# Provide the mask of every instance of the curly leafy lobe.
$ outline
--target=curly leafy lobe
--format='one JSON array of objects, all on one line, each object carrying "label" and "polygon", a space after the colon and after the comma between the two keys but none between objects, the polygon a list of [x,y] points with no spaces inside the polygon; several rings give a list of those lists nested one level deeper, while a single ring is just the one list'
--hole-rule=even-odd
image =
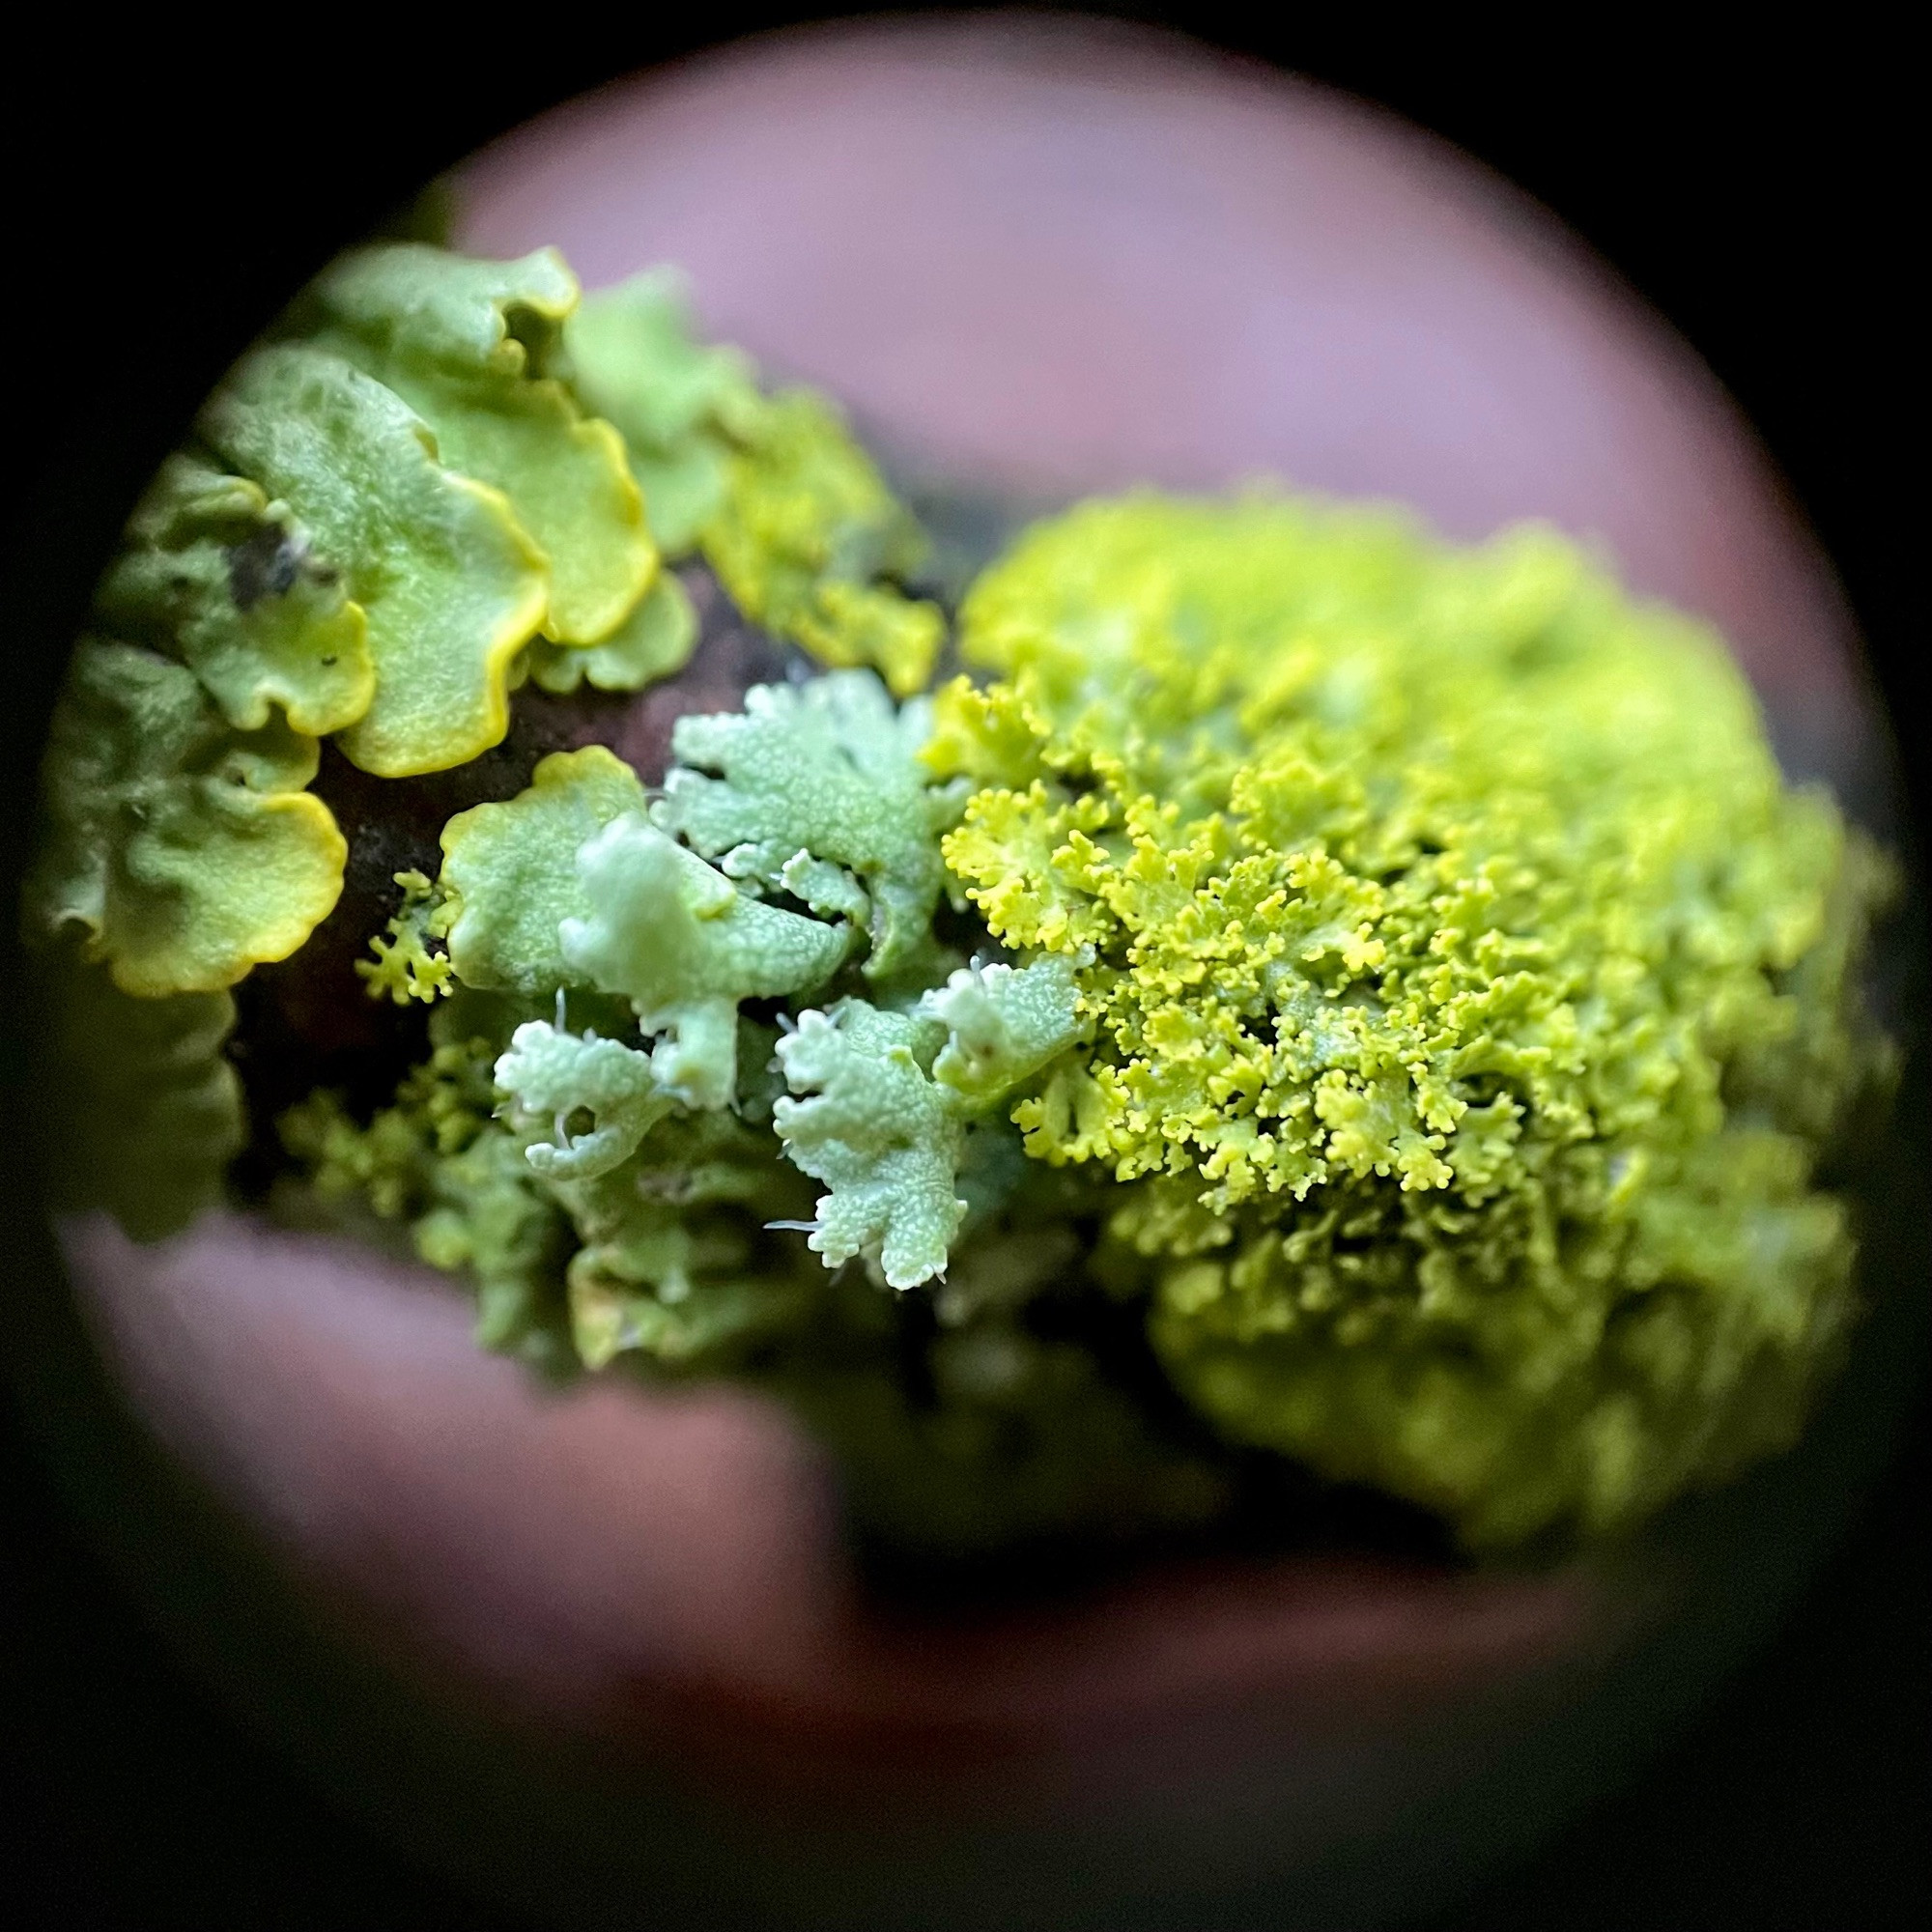
[{"label": "curly leafy lobe", "polygon": [[568,648],[540,639],[531,645],[529,659],[530,677],[543,690],[565,696],[585,683],[601,691],[635,691],[684,668],[699,636],[697,619],[690,598],[677,577],[663,573],[617,630],[598,644]]},{"label": "curly leafy lobe", "polygon": [[377,682],[362,611],[347,595],[338,567],[320,556],[285,504],[271,503],[254,481],[222,473],[189,457],[171,457],[129,522],[126,547],[97,591],[98,621],[117,634],[180,656],[200,679],[232,726],[260,730],[278,707],[296,732],[316,737],[343,729],[367,711]]},{"label": "curly leafy lobe", "polygon": [[933,1079],[972,1106],[989,1109],[1028,1083],[1078,1038],[1084,1030],[1073,961],[1049,955],[1018,970],[997,963],[955,971],[943,986],[923,994],[918,1010],[948,1029],[948,1038],[931,1068]]},{"label": "curly leafy lobe", "polygon": [[700,346],[693,335],[682,278],[675,270],[659,267],[587,298],[563,326],[561,365],[576,394],[591,412],[613,422],[626,441],[652,532],[667,554],[681,555],[693,549],[724,501],[727,471],[733,450],[756,435],[765,405],[751,361],[734,348]]},{"label": "curly leafy lobe", "polygon": [[791,995],[822,985],[846,956],[849,931],[768,906],[740,894],[728,879],[662,833],[639,811],[614,820],[581,849],[576,881],[586,912],[562,920],[557,938],[567,966],[601,990],[630,999],[644,1033],[663,1036],[651,1058],[662,1085],[692,1108],[726,1106],[735,1094],[738,1003],[748,998]]},{"label": "curly leafy lobe", "polygon": [[[529,1144],[525,1154],[533,1171],[548,1179],[591,1179],[621,1165],[635,1151],[648,1130],[675,1105],[673,1096],[660,1085],[649,1056],[613,1039],[571,1033],[542,1020],[518,1026],[509,1050],[496,1062],[495,1080],[510,1096],[520,1116],[554,1126],[554,1140]],[[570,1119],[581,1111],[592,1116],[589,1130],[572,1134]]]},{"label": "curly leafy lobe", "polygon": [[246,734],[225,724],[190,670],[128,644],[87,639],[77,647],[56,713],[43,773],[48,824],[42,856],[26,891],[28,926],[46,936],[77,931],[87,959],[106,962],[118,988],[142,996],[215,991],[238,982],[256,963],[287,957],[330,910],[340,893],[347,847],[326,805],[303,789],[316,771],[317,744],[275,724]]},{"label": "curly leafy lobe", "polygon": [[557,1189],[584,1244],[570,1263],[567,1286],[575,1339],[585,1366],[598,1367],[620,1353],[636,1353],[672,1370],[729,1366],[745,1347],[794,1321],[806,1305],[806,1282],[758,1225],[766,1214],[802,1208],[800,1177],[774,1162],[771,1137],[749,1129],[725,1111],[665,1122],[627,1165],[595,1179]]},{"label": "curly leafy lobe", "polygon": [[696,544],[745,614],[833,667],[874,667],[900,696],[924,685],[943,637],[944,621],[934,605],[909,598],[894,585],[921,564],[925,547],[918,528],[829,402],[807,390],[762,396],[753,364],[735,350],[698,346],[693,337],[680,276],[662,268],[588,298],[565,325],[558,365],[585,406],[615,423],[627,441],[651,527],[667,554],[678,556]]},{"label": "curly leafy lobe", "polygon": [[559,949],[558,928],[565,918],[584,916],[591,909],[577,869],[577,852],[611,821],[643,809],[644,791],[632,769],[601,746],[548,755],[537,764],[530,786],[509,802],[478,806],[452,817],[443,829],[440,884],[456,911],[448,925],[448,953],[458,977],[467,986],[546,997],[564,984],[581,982]]},{"label": "curly leafy lobe", "polygon": [[235,1002],[227,992],[184,993],[165,998],[135,998],[118,989],[104,970],[60,959],[36,977],[47,1025],[38,1037],[50,1117],[41,1130],[48,1149],[50,1201],[60,1211],[105,1208],[135,1240],[154,1240],[178,1232],[219,1198],[222,1176],[247,1138],[241,1084],[222,1051],[235,1023]]},{"label": "curly leafy lobe", "polygon": [[929,788],[917,755],[927,730],[927,707],[918,700],[896,709],[877,677],[867,670],[829,674],[797,687],[753,687],[737,714],[682,717],[673,728],[674,766],[652,818],[733,876],[789,892],[818,912],[853,918],[870,933],[867,976],[891,975],[924,946],[944,877],[937,835],[959,809],[955,792]]},{"label": "curly leafy lobe", "polygon": [[507,684],[512,666],[547,615],[550,587],[546,560],[499,491],[444,467],[429,426],[385,384],[319,347],[288,343],[256,351],[238,366],[203,411],[199,431],[222,457],[292,509],[364,611],[378,683],[369,708],[340,738],[352,760],[381,777],[436,771],[466,762],[500,740],[507,726]]},{"label": "curly leafy lobe", "polygon": [[363,250],[338,260],[312,287],[311,297],[330,325],[318,340],[388,386],[427,424],[445,467],[499,490],[549,563],[545,636],[561,643],[598,644],[616,631],[650,584],[658,563],[620,436],[610,423],[585,417],[562,383],[541,372],[562,323],[579,302],[577,280],[554,248],[507,263],[468,260],[416,244],[397,244]]}]

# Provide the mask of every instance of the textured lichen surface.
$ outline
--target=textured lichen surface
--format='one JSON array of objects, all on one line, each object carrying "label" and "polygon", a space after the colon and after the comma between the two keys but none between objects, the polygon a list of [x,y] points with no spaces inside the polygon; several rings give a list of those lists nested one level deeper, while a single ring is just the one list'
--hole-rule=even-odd
[{"label": "textured lichen surface", "polygon": [[[834,665],[878,663],[907,688],[923,681],[942,628],[938,612],[882,581],[917,557],[917,531],[829,406],[801,391],[767,399],[742,356],[693,343],[674,282],[658,273],[581,306],[577,280],[553,249],[500,264],[402,243],[360,250],[333,264],[208,399],[189,448],[169,460],[135,511],[97,594],[96,639],[78,656],[55,724],[43,792],[55,849],[32,895],[28,937],[49,942],[75,925],[125,989],[152,995],[220,987],[298,948],[334,904],[324,860],[342,861],[327,806],[305,792],[325,736],[366,772],[395,779],[450,769],[486,753],[507,734],[512,691],[527,677],[548,693],[636,691],[683,668],[697,635],[689,596],[659,561],[705,540],[730,563],[752,611]],[[694,493],[668,480],[689,471],[713,479]],[[208,789],[209,775],[242,787],[233,800]],[[104,649],[121,670],[96,675]]]},{"label": "textured lichen surface", "polygon": [[1869,1068],[1834,925],[1866,917],[1878,865],[1823,796],[1783,786],[1744,683],[1716,639],[1670,612],[1633,605],[1570,544],[1530,528],[1459,554],[1390,520],[1259,497],[1220,507],[1144,500],[1092,506],[1034,535],[976,587],[961,620],[963,655],[999,677],[944,693],[937,765],[983,780],[945,852],[998,939],[1073,961],[1094,1044],[1065,1057],[1017,1115],[1037,1158],[1102,1168],[1122,1185],[1108,1221],[1122,1274],[1151,1293],[1153,1342],[1178,1383],[1223,1430],[1442,1509],[1475,1541],[1511,1541],[1563,1519],[1605,1527],[1789,1439],[1851,1310],[1843,1208],[1807,1188],[1820,1125]]},{"label": "textured lichen surface", "polygon": [[763,392],[746,357],[695,341],[676,279],[660,271],[585,299],[554,253],[495,265],[391,247],[337,264],[230,378],[136,515],[71,676],[46,764],[47,839],[27,898],[73,1079],[98,1198],[154,1236],[211,1199],[242,1133],[224,988],[300,949],[341,888],[345,842],[312,782],[326,736],[366,773],[401,777],[488,758],[519,703],[593,707],[684,666],[698,625],[670,559],[700,558],[740,612],[824,668],[674,722],[663,780],[581,738],[438,819],[440,849],[382,866],[383,908],[347,998],[374,1000],[416,1063],[383,1099],[325,1082],[249,1157],[275,1211],[406,1226],[418,1255],[473,1286],[482,1339],[556,1375],[624,1361],[650,1377],[732,1374],[781,1393],[838,1452],[859,1518],[896,1542],[954,1551],[1214,1520],[1256,1455],[1419,1504],[1474,1548],[1615,1530],[1789,1442],[1832,1368],[1854,1312],[1848,1210],[1812,1177],[1887,1052],[1859,1005],[1860,958],[1889,870],[1824,795],[1782,782],[1747,688],[1715,636],[1628,595],[1576,545],[1535,526],[1456,550],[1398,516],[1270,495],[1096,501],[1035,526],[970,586],[952,639],[967,673],[925,695],[949,619],[913,592],[922,536],[823,398]]}]

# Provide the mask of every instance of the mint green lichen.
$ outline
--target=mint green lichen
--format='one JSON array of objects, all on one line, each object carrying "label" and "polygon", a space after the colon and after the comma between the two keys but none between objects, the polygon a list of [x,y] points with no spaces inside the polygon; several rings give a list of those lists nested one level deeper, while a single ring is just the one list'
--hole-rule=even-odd
[{"label": "mint green lichen", "polygon": [[831,1189],[818,1202],[809,1245],[834,1266],[863,1255],[876,1260],[891,1288],[910,1289],[942,1273],[968,1205],[954,1187],[964,1150],[963,1125],[924,1068],[938,1043],[936,1025],[848,999],[827,1012],[804,1011],[794,1031],[778,1042],[777,1054],[794,1095],[777,1102],[775,1126],[794,1166]]},{"label": "mint green lichen", "polygon": [[825,1012],[807,1009],[775,1052],[793,1095],[777,1101],[773,1122],[792,1164],[832,1190],[818,1201],[809,1244],[833,1266],[862,1255],[878,1265],[889,1287],[907,1290],[944,1274],[972,1203],[964,1193],[969,1123],[988,1116],[1072,1041],[1079,1030],[1072,980],[1056,961],[1017,971],[998,965],[957,972],[908,1014],[879,1010],[860,999],[846,999]]},{"label": "mint green lichen", "polygon": [[923,994],[919,1010],[947,1028],[948,1037],[931,1069],[934,1080],[973,1107],[991,1108],[1033,1080],[1084,1033],[1075,963],[1049,954],[1019,970],[998,963],[954,971],[944,985]]},{"label": "mint green lichen", "polygon": [[[529,1166],[544,1179],[588,1180],[611,1171],[629,1159],[651,1127],[674,1107],[675,1097],[660,1084],[649,1056],[616,1040],[590,1034],[579,1036],[543,1021],[527,1021],[517,1029],[508,1051],[495,1063],[495,1083],[508,1094],[517,1113],[538,1125],[555,1124],[553,1140],[533,1142],[525,1151]],[[581,1111],[591,1115],[591,1125],[581,1134],[569,1131],[569,1117]]]},{"label": "mint green lichen", "polygon": [[628,1353],[668,1372],[719,1372],[797,1323],[810,1308],[811,1271],[766,1230],[766,1221],[804,1212],[807,1198],[800,1177],[773,1163],[770,1137],[721,1110],[668,1120],[643,1141],[629,1164],[593,1179],[556,1188],[583,1242],[568,1265],[567,1289],[574,1335],[585,1366],[596,1367]]},{"label": "mint green lichen", "polygon": [[738,1005],[748,998],[790,995],[823,986],[847,953],[848,931],[764,905],[740,894],[728,879],[661,832],[640,813],[617,819],[580,848],[576,867],[586,913],[562,920],[556,933],[564,961],[587,983],[629,1000],[645,1034],[665,1036],[652,1050],[652,1065],[662,1087],[695,1109],[723,1107],[735,1094]]},{"label": "mint green lichen", "polygon": [[880,680],[870,671],[846,671],[816,678],[801,687],[753,687],[737,715],[682,717],[672,730],[673,766],[653,821],[737,879],[786,892],[819,913],[850,919],[867,933],[870,944],[864,969],[868,978],[891,977],[924,947],[945,876],[936,838],[963,804],[958,787],[932,787],[918,755],[929,732],[929,704],[917,699],[896,710]]}]

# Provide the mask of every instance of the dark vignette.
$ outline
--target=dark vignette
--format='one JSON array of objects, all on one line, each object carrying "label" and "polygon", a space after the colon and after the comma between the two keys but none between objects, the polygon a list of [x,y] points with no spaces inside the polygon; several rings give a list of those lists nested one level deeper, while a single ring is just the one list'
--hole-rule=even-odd
[{"label": "dark vignette", "polygon": [[[98,565],[141,481],[225,364],[312,270],[441,167],[505,127],[621,70],[800,15],[798,10],[725,5],[548,42],[535,22],[502,42],[356,19],[164,20],[135,29],[50,19],[37,53],[15,49],[5,117],[10,254],[6,600],[11,713],[1,767],[9,890],[52,681]],[[1910,460],[1920,368],[1907,354],[1908,118],[1903,46],[1845,16],[1813,17],[1801,32],[1697,43],[1632,16],[1598,24],[1589,43],[1454,18],[1419,31],[1351,9],[1258,27],[1244,9],[1094,9],[1169,25],[1373,98],[1457,142],[1548,204],[1675,322],[1756,422],[1840,570],[1893,711],[1915,826],[1927,810],[1921,718],[1905,687],[1921,622],[1908,580],[1907,493],[1889,472]],[[12,1788],[0,1894],[14,1923],[488,1927],[498,1922],[329,1809],[178,1671],[80,1538],[9,1410],[0,1469],[0,1733]],[[1447,1928],[1913,1923],[1931,1878],[1922,1846],[1932,1707],[1926,1668],[1928,1443],[1923,1402],[1910,1435],[1861,1520],[1779,1636],[1628,1793],[1586,1814],[1532,1861],[1436,1922]],[[10,1165],[34,1123],[10,1111],[0,1260],[8,1350],[43,1319],[51,1264]],[[1926,1172],[1920,1072],[1900,1182]],[[20,1041],[10,1029],[0,1047],[11,1088]]]}]

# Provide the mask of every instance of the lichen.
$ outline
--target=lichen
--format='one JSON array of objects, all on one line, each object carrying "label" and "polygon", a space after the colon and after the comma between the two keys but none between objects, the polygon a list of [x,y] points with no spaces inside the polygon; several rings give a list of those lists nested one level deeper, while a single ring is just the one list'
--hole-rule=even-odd
[{"label": "lichen", "polygon": [[461,765],[501,740],[508,725],[508,676],[548,611],[547,560],[499,492],[444,466],[426,424],[391,388],[327,351],[298,341],[263,348],[245,357],[203,410],[199,432],[223,459],[289,505],[339,570],[365,618],[378,682],[370,707],[339,739],[351,760],[379,776],[405,776]]},{"label": "lichen", "polygon": [[237,1017],[228,992],[183,993],[161,998],[138,998],[119,990],[105,969],[59,956],[42,961],[34,977],[35,1035],[48,1114],[37,1126],[52,1205],[61,1211],[106,1209],[135,1240],[154,1240],[178,1232],[220,1198],[223,1174],[247,1138],[241,1082],[222,1053]]},{"label": "lichen", "polygon": [[737,715],[682,717],[672,730],[673,765],[653,821],[753,889],[784,892],[820,913],[850,919],[868,934],[867,977],[889,977],[902,970],[925,942],[945,878],[936,834],[955,816],[962,802],[959,786],[932,787],[917,756],[929,731],[929,707],[919,699],[896,709],[875,674],[848,670],[815,679],[801,687],[753,687]]},{"label": "lichen", "polygon": [[333,905],[340,892],[347,846],[327,807],[304,789],[316,770],[317,745],[277,721],[252,731],[238,731],[224,720],[192,673],[177,663],[131,645],[89,638],[77,645],[55,714],[43,765],[44,832],[39,860],[24,888],[23,915],[30,943],[77,937],[85,960],[105,963],[121,992],[151,998],[219,991],[236,983],[256,964],[295,952]]},{"label": "lichen", "polygon": [[561,644],[599,645],[617,631],[654,581],[658,561],[621,436],[610,423],[584,414],[564,384],[547,372],[563,325],[580,299],[577,279],[553,248],[508,263],[468,261],[416,243],[362,250],[339,261],[315,281],[308,297],[327,322],[310,339],[382,382],[427,424],[443,466],[501,492],[515,519],[541,551],[548,569],[544,637]]},{"label": "lichen", "polygon": [[587,297],[563,327],[561,366],[583,405],[617,427],[626,442],[653,534],[667,555],[688,555],[724,505],[732,453],[755,438],[765,406],[753,364],[738,349],[699,344],[694,336],[683,279],[673,269],[657,268]]},{"label": "lichen", "polygon": [[1891,1063],[1860,1000],[1862,952],[1891,867],[1821,793],[1783,783],[1745,681],[1707,629],[1629,596],[1575,544],[1534,526],[1456,550],[1402,517],[1282,497],[1095,501],[1035,527],[970,587],[957,615],[958,678],[924,696],[948,624],[916,591],[923,540],[833,405],[804,390],[766,394],[747,357],[695,341],[675,279],[656,272],[584,300],[554,252],[493,265],[399,245],[335,264],[225,381],[132,517],[69,675],[44,766],[45,837],[23,904],[66,1085],[53,1111],[62,1206],[108,1205],[140,1236],[168,1233],[213,1198],[243,1129],[226,987],[298,948],[339,898],[346,847],[313,781],[325,734],[379,778],[466,764],[503,739],[516,690],[633,692],[685,665],[698,630],[686,580],[827,668],[676,724],[661,786],[597,745],[542,758],[522,791],[455,813],[357,969],[399,1038],[426,1026],[428,1052],[373,1112],[325,1089],[282,1115],[277,1210],[406,1231],[416,1255],[474,1287],[480,1338],[544,1368],[743,1377],[789,1400],[839,1455],[854,1509],[892,1539],[951,1552],[1211,1518],[1258,1452],[1426,1506],[1474,1548],[1616,1531],[1792,1440],[1856,1318],[1849,1211],[1818,1179],[1822,1156]]},{"label": "lichen", "polygon": [[963,1124],[926,1070],[939,1040],[936,1024],[847,1000],[823,1012],[808,1009],[776,1050],[793,1094],[777,1101],[776,1128],[794,1166],[830,1188],[818,1201],[809,1245],[834,1266],[867,1253],[876,1258],[888,1286],[909,1289],[941,1274],[969,1205],[956,1192],[955,1177],[964,1153]]},{"label": "lichen", "polygon": [[929,677],[945,631],[937,606],[903,594],[896,582],[916,571],[924,554],[921,533],[827,401],[808,390],[792,390],[772,398],[743,446],[734,451],[726,469],[724,504],[703,531],[703,551],[738,606],[769,630],[798,642],[829,668],[875,667],[895,695],[906,696],[921,689]]},{"label": "lichen", "polygon": [[748,999],[788,996],[821,987],[848,952],[848,931],[760,903],[740,893],[727,878],[657,829],[640,813],[616,819],[580,848],[576,867],[587,912],[562,920],[556,936],[567,967],[598,989],[629,1000],[642,1033],[659,1037],[650,1060],[665,1089],[696,1110],[726,1106],[735,1093],[739,1005]]},{"label": "lichen", "polygon": [[423,872],[410,870],[394,874],[394,883],[403,889],[403,903],[387,921],[385,934],[371,940],[371,958],[355,961],[355,970],[367,985],[372,997],[386,997],[398,1007],[415,1001],[431,1003],[455,989],[455,967],[442,948],[457,908]]},{"label": "lichen", "polygon": [[96,593],[99,622],[113,634],[181,657],[212,696],[230,724],[241,730],[260,730],[278,708],[294,732],[317,738],[352,725],[368,709],[377,683],[363,611],[348,598],[339,570],[317,554],[311,539],[284,503],[270,501],[256,482],[220,471],[187,455],[168,460],[129,522],[126,546]]},{"label": "lichen", "polygon": [[591,910],[577,872],[577,853],[605,824],[643,808],[646,796],[634,771],[602,746],[553,754],[538,762],[530,785],[511,801],[478,806],[450,818],[440,837],[443,859],[439,885],[456,910],[448,929],[449,953],[460,981],[481,990],[511,990],[543,998],[580,978],[564,960],[558,936],[560,922]]},{"label": "lichen", "polygon": [[586,682],[596,691],[633,692],[676,673],[689,663],[698,636],[697,619],[690,597],[675,575],[662,574],[618,629],[594,646],[565,647],[540,639],[531,643],[528,662],[530,676],[540,689],[566,696]]},{"label": "lichen", "polygon": [[[1870,859],[1823,796],[1784,789],[1744,682],[1715,639],[1681,616],[1631,603],[1570,544],[1533,527],[1461,554],[1382,519],[1257,497],[1224,507],[1145,498],[1090,506],[1037,531],[976,587],[962,614],[962,655],[1002,678],[943,693],[934,766],[987,776],[946,845],[949,864],[1001,942],[1069,961],[1093,1035],[1016,1113],[1036,1158],[1100,1165],[1120,1188],[1109,1222],[1125,1270],[1152,1289],[1151,1337],[1179,1387],[1222,1431],[1428,1503],[1477,1542],[1513,1542],[1562,1520],[1603,1530],[1645,1513],[1677,1488],[1783,1443],[1849,1313],[1843,1210],[1806,1188],[1815,1147],[1756,1118],[1785,1088],[1857,1089],[1872,1063],[1845,986],[1797,973],[1821,945],[1839,958],[1872,913]],[[1804,1035],[1804,1061],[1777,1071],[1778,1043]],[[1755,1105],[1732,1091],[1748,1062]]]},{"label": "lichen", "polygon": [[[1790,1440],[1853,1319],[1846,1210],[1811,1180],[1820,1148],[1887,1054],[1858,1007],[1857,961],[1888,867],[1822,795],[1783,785],[1746,687],[1716,639],[1677,614],[1633,603],[1572,544],[1536,527],[1456,552],[1396,519],[1256,494],[1227,504],[1141,497],[1090,505],[1037,529],[975,585],[961,612],[960,654],[982,678],[898,707],[869,671],[749,693],[742,714],[682,719],[657,803],[606,753],[548,759],[523,798],[462,815],[444,836],[456,977],[534,999],[604,997],[618,1025],[527,1012],[493,1074],[509,1135],[581,1241],[562,1285],[580,1359],[759,1368],[837,1442],[878,1517],[957,1546],[1117,1507],[1090,1462],[1104,1441],[1145,1478],[1148,1520],[1215,1490],[1082,1351],[1031,1327],[1032,1310],[1070,1293],[1138,1311],[1174,1395],[1217,1435],[1424,1504],[1476,1548],[1616,1529]],[[886,1364],[906,1359],[841,1287],[853,1267],[895,1296],[930,1296],[929,1419]],[[728,1185],[699,1184],[696,1140],[729,1139]],[[798,1236],[835,1275],[816,1296],[781,1245]],[[965,1494],[1008,1469],[1014,1510],[975,1511]],[[823,1188],[806,1211],[753,1219],[805,1179]]]},{"label": "lichen", "polygon": [[561,363],[584,405],[613,421],[626,439],[652,529],[670,556],[700,548],[742,611],[832,668],[871,667],[900,697],[926,684],[945,630],[939,609],[899,587],[924,558],[924,538],[828,399],[804,388],[764,395],[751,361],[734,350],[700,346],[694,340],[680,276],[657,269],[589,298],[565,327]]}]

